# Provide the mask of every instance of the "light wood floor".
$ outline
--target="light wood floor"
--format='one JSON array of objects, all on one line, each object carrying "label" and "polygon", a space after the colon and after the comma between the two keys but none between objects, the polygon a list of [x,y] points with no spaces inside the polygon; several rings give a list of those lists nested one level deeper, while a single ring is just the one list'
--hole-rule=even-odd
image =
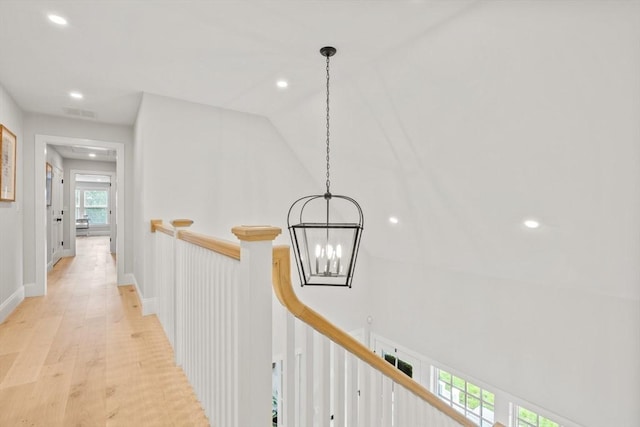
[{"label": "light wood floor", "polygon": [[46,297],[27,298],[0,327],[0,427],[22,426],[207,426],[208,422],[183,373],[172,361],[173,353],[156,316],[141,316],[138,297],[133,286],[116,287],[115,259],[108,253],[108,237],[77,238],[78,254],[75,258],[63,258],[48,275],[48,293]]}]

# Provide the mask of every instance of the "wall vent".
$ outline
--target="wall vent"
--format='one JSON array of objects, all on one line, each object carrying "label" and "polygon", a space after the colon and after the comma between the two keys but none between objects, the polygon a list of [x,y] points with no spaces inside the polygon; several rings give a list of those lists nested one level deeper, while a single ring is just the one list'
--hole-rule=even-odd
[{"label": "wall vent", "polygon": [[96,114],[92,111],[75,108],[63,108],[64,113],[67,115],[81,118],[90,119],[96,119]]}]

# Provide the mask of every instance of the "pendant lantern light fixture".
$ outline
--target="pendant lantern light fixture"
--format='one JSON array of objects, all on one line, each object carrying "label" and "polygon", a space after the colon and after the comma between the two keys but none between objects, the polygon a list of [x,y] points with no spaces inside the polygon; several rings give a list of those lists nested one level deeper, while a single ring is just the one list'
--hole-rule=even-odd
[{"label": "pendant lantern light fixture", "polygon": [[[330,190],[330,84],[330,58],[337,53],[335,47],[322,47],[319,52],[326,58],[326,193],[319,195],[305,196],[295,201],[289,209],[287,222],[302,286],[310,285],[351,287],[363,226],[364,217],[360,206],[352,197],[332,194]],[[336,221],[336,212],[348,221]],[[292,226],[292,221],[298,222]]]}]

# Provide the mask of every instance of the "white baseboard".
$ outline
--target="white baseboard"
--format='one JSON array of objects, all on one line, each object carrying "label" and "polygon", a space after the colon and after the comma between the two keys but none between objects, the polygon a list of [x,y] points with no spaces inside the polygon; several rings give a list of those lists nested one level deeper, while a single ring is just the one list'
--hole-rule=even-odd
[{"label": "white baseboard", "polygon": [[37,288],[35,283],[24,284],[24,296],[27,297],[41,296],[43,295]]},{"label": "white baseboard", "polygon": [[122,278],[122,279],[118,285],[119,286],[135,285],[137,291],[138,289],[137,281],[134,274],[132,273],[125,273]]},{"label": "white baseboard", "polygon": [[110,236],[111,232],[108,230],[91,230],[88,234],[84,233],[80,234],[76,234],[76,238],[83,237],[105,236]]},{"label": "white baseboard", "polygon": [[0,305],[0,323],[4,322],[6,319],[25,298],[25,291],[24,286],[21,285],[9,298]]},{"label": "white baseboard", "polygon": [[155,298],[152,298],[142,299],[142,315],[144,316],[157,313],[157,298],[153,297]]},{"label": "white baseboard", "polygon": [[118,286],[122,286],[133,285],[135,288],[141,303],[142,307],[141,311],[143,316],[157,313],[157,298],[145,298],[140,289],[134,274],[132,273],[125,273],[122,279],[122,283],[119,283]]},{"label": "white baseboard", "polygon": [[74,255],[74,251],[71,249],[65,249],[64,251],[63,249],[62,257],[73,257]]}]

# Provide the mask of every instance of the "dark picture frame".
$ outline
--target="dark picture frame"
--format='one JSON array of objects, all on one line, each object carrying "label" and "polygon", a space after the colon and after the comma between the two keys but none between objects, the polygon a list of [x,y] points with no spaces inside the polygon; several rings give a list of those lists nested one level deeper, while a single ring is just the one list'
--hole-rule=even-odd
[{"label": "dark picture frame", "polygon": [[52,176],[53,172],[52,165],[47,162],[46,165],[46,184],[45,188],[46,200],[46,206],[51,206],[52,202]]}]

